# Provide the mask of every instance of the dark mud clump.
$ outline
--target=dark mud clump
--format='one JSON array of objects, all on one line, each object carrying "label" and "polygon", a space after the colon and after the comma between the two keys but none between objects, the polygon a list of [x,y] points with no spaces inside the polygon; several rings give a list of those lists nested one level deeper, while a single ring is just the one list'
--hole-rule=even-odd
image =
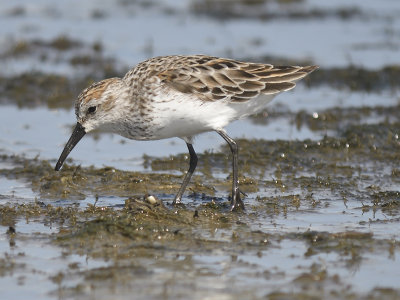
[{"label": "dark mud clump", "polygon": [[78,95],[82,88],[86,86],[89,82],[88,80],[83,80],[83,82],[74,82],[66,77],[59,75],[52,75],[40,73],[30,73],[5,78],[0,76],[0,88],[1,94],[0,99],[3,104],[14,104],[20,107],[33,107],[45,105],[51,108],[71,108],[73,103],[74,98]]},{"label": "dark mud clump", "polygon": [[345,68],[320,69],[317,76],[313,76],[312,80],[305,81],[311,86],[315,86],[323,84],[331,86],[331,87],[340,89],[347,88],[353,91],[357,91],[378,92],[387,89],[397,90],[399,86],[397,79],[400,75],[400,66],[392,65],[375,70],[369,70],[353,66]]},{"label": "dark mud clump", "polygon": [[[258,19],[266,22],[278,19],[290,19],[294,20],[299,19],[319,19],[334,18],[342,20],[346,20],[356,18],[369,18],[369,14],[355,7],[342,7],[326,9],[320,8],[306,8],[301,5],[306,2],[302,0],[249,0],[233,1],[226,0],[214,2],[216,1],[205,0],[207,1],[193,1],[191,8],[192,13],[209,17],[222,21],[234,19]],[[277,3],[285,8],[278,10],[273,5]]]},{"label": "dark mud clump", "polygon": [[28,41],[23,40],[13,43],[5,52],[0,54],[0,58],[5,59],[15,58],[19,59],[36,60],[45,63],[49,63],[53,65],[65,65],[66,68],[71,67],[76,69],[77,76],[69,77],[63,75],[31,71],[12,75],[13,76],[0,75],[0,104],[14,104],[20,107],[35,107],[41,105],[45,105],[50,108],[72,108],[75,99],[83,89],[95,81],[107,78],[120,76],[125,73],[127,68],[117,67],[115,61],[112,59],[104,57],[102,52],[103,48],[101,44],[96,42],[91,45],[86,45],[76,40],[73,40],[65,36],[60,36],[50,41],[44,41],[40,40]]}]

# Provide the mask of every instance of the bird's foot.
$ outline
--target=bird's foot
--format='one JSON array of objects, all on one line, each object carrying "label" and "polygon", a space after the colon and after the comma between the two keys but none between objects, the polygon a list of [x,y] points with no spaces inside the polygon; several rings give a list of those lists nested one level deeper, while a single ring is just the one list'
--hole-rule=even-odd
[{"label": "bird's foot", "polygon": [[238,188],[235,193],[231,200],[230,211],[236,211],[245,210],[245,207],[240,195],[241,193],[241,192]]},{"label": "bird's foot", "polygon": [[175,198],[172,203],[173,208],[174,207],[178,207],[185,208],[185,205],[181,202],[181,198],[179,197],[175,197]]}]

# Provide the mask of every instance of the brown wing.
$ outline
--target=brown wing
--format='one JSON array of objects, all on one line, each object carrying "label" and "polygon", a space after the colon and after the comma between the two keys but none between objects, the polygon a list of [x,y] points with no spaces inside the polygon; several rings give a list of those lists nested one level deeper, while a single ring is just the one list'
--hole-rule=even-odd
[{"label": "brown wing", "polygon": [[308,66],[304,67],[294,66],[275,66],[267,64],[249,63],[227,59],[202,56],[195,56],[191,59],[185,58],[185,64],[177,63],[175,67],[171,64],[169,69],[160,72],[157,75],[163,82],[172,88],[184,93],[192,93],[207,101],[215,101],[224,99],[234,102],[244,102],[261,94],[276,94],[280,92],[289,90],[295,87],[295,81],[301,79],[318,67],[316,66]]}]

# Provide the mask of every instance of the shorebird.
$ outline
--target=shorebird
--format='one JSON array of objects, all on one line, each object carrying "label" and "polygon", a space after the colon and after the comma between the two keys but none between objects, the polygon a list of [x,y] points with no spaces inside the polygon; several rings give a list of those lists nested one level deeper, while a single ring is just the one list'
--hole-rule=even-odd
[{"label": "shorebird", "polygon": [[181,186],[174,199],[173,204],[181,203],[182,196],[196,167],[198,159],[193,146],[193,136],[208,131],[216,131],[228,144],[232,153],[232,194],[230,204],[230,209],[244,208],[238,181],[238,144],[225,132],[224,127],[233,121],[262,111],[277,94],[295,88],[296,82],[315,70],[318,66],[275,66],[268,64],[245,62],[230,59],[199,55],[185,56],[177,55],[151,58],[135,66],[122,78],[109,78],[93,84],[84,90],[78,97],[75,103],[75,109],[77,124],[56,165],[55,170],[59,170],[70,152],[85,134],[95,129],[118,134],[124,137],[135,140],[157,140],[180,136],[186,143],[190,157],[189,169],[185,175]]}]

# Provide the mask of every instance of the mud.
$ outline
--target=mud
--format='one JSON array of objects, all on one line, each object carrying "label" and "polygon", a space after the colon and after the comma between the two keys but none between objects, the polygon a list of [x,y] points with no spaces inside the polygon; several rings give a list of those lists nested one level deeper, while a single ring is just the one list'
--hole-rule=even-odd
[{"label": "mud", "polygon": [[[379,254],[394,259],[398,253],[399,241],[375,234],[367,229],[373,226],[398,224],[400,196],[396,188],[399,183],[399,138],[400,126],[395,108],[378,107],[336,108],[319,113],[318,117],[302,111],[296,114],[296,124],[316,130],[335,129],[335,134],[316,140],[275,141],[239,139],[240,155],[240,187],[245,194],[246,212],[229,213],[230,167],[229,147],[223,146],[220,153],[200,153],[198,168],[187,191],[188,195],[183,206],[173,207],[171,203],[188,166],[188,156],[184,154],[163,158],[146,156],[143,161],[148,172],[131,172],[118,170],[112,167],[81,167],[68,160],[61,172],[54,172],[54,161],[2,155],[1,163],[10,167],[0,170],[0,177],[28,183],[37,196],[35,200],[17,204],[12,196],[4,196],[0,208],[0,220],[12,250],[26,240],[43,240],[62,249],[63,256],[80,255],[88,259],[107,261],[107,266],[84,271],[81,264],[74,263],[50,278],[58,287],[53,293],[69,297],[89,295],[88,287],[99,290],[121,288],[121,295],[132,289],[139,289],[139,296],[159,296],[162,292],[156,288],[164,271],[175,273],[190,272],[193,278],[218,278],[221,273],[198,261],[198,257],[210,255],[218,260],[229,257],[223,272],[235,273],[244,268],[251,278],[261,277],[274,282],[280,277],[289,278],[294,292],[264,292],[267,299],[299,299],[319,296],[322,287],[324,296],[352,299],[358,296],[351,286],[343,289],[346,279],[335,271],[338,264],[349,270],[360,268],[370,255]],[[333,200],[343,203],[343,214],[382,214],[386,217],[359,221],[358,229],[332,231],[300,229],[295,232],[274,230],[279,219],[291,216],[306,216],[311,212],[324,219],[324,210],[328,210]],[[287,242],[303,245],[303,250],[294,255],[309,259],[326,255],[336,255],[339,260],[333,263],[314,262],[296,275],[264,267],[261,274],[250,271],[252,265],[237,258],[245,254],[267,259],[269,252],[282,247]],[[1,276],[26,271],[26,266],[14,255],[2,255]],[[59,228],[54,233],[26,235],[20,232],[19,220]],[[187,278],[170,277],[166,286],[175,286],[167,295],[176,296],[186,290]],[[223,290],[235,299],[250,295],[259,297],[241,283]],[[375,288],[367,294],[368,299],[397,297],[398,290]],[[385,116],[386,121],[374,124],[359,124],[369,115]],[[101,199],[109,199],[106,205],[97,205]],[[18,256],[24,257],[27,250],[20,249]],[[81,278],[81,283],[74,283],[73,278]],[[120,200],[112,205],[113,198]],[[228,281],[236,279],[230,275]]]},{"label": "mud", "polygon": [[[265,21],[270,21],[280,19],[289,19],[293,20],[300,19],[322,19],[333,18],[343,20],[347,20],[355,18],[364,18],[371,17],[367,13],[355,7],[322,9],[324,8],[301,9],[301,4],[305,2],[301,0],[251,0],[235,1],[233,4],[228,1],[220,1],[216,3],[209,1],[193,1],[191,8],[193,13],[217,19],[219,21],[224,21],[234,19],[257,19]],[[285,10],[278,10],[273,6],[277,4],[285,7]]]},{"label": "mud", "polygon": [[[290,139],[250,138],[245,134],[238,139],[240,180],[246,210],[232,213],[229,209],[231,182],[231,158],[228,146],[224,145],[217,150],[198,151],[198,166],[184,196],[182,205],[171,206],[189,164],[187,153],[154,156],[147,153],[139,158],[134,153],[129,157],[138,162],[133,171],[117,169],[118,155],[109,145],[99,150],[111,164],[91,166],[83,163],[89,154],[83,151],[67,161],[60,172],[53,171],[57,156],[44,157],[38,144],[49,133],[35,131],[35,124],[8,121],[0,132],[4,134],[16,124],[22,124],[17,134],[34,136],[27,141],[26,152],[16,150],[23,142],[0,137],[0,290],[4,299],[131,299],[133,295],[140,299],[400,299],[398,259],[399,255],[400,171],[400,131],[398,86],[399,68],[395,63],[378,64],[374,67],[352,64],[350,60],[346,66],[324,65],[300,84],[290,100],[316,101],[298,110],[293,103],[272,105],[271,109],[250,118],[252,124],[266,127],[282,119],[297,130]],[[32,109],[46,107],[51,114],[58,110],[71,111],[75,97],[92,82],[108,77],[122,76],[130,66],[109,54],[123,39],[112,42],[65,35],[62,30],[51,38],[24,34],[6,40],[0,51],[0,62],[14,72],[0,72],[0,104]],[[385,23],[384,40],[364,44],[358,41],[349,48],[368,52],[381,49],[383,58],[388,48],[397,46],[391,38],[396,36],[395,20],[382,13],[368,11],[359,5],[318,7],[301,0],[286,1],[237,1],[228,7],[225,0],[218,4],[207,1],[192,1],[184,7],[172,5],[169,1],[120,1],[112,11],[108,7],[84,10],[90,20],[88,24],[96,28],[117,14],[120,21],[127,15],[134,20],[156,9],[154,17],[179,18],[179,28],[186,22],[183,11],[195,16],[196,23],[205,19],[227,28],[234,22],[253,20],[271,25],[275,22],[326,21],[336,25],[360,23],[364,27],[372,21]],[[238,59],[278,64],[308,65],[317,63],[313,55],[290,56],[248,51],[239,48],[234,52]],[[162,47],[150,37],[143,46],[140,39],[145,27],[135,30],[132,47],[121,52],[133,50],[135,62],[152,53],[160,54],[175,48]],[[10,22],[32,16],[31,8],[19,5],[5,9],[1,14]],[[42,17],[63,16],[75,21],[83,17],[79,15],[64,16],[62,7],[43,9]],[[196,36],[205,46],[222,45],[226,56],[231,56],[232,38],[227,45],[211,38],[205,42]],[[250,39],[248,49],[260,49],[267,41],[261,36]],[[72,112],[69,124],[48,124],[66,131],[74,122]],[[356,95],[358,102],[348,103],[343,95]],[[84,139],[100,141],[105,137],[97,133]],[[311,133],[308,139],[295,135],[303,130]],[[32,62],[38,67],[26,71],[23,66]],[[314,109],[312,105],[327,101],[331,104]],[[39,149],[36,157],[29,156],[31,147]],[[57,141],[53,147],[62,150],[62,142]],[[192,51],[185,43],[178,48]],[[109,39],[119,34],[114,29]],[[280,132],[290,130],[283,125]]]}]

